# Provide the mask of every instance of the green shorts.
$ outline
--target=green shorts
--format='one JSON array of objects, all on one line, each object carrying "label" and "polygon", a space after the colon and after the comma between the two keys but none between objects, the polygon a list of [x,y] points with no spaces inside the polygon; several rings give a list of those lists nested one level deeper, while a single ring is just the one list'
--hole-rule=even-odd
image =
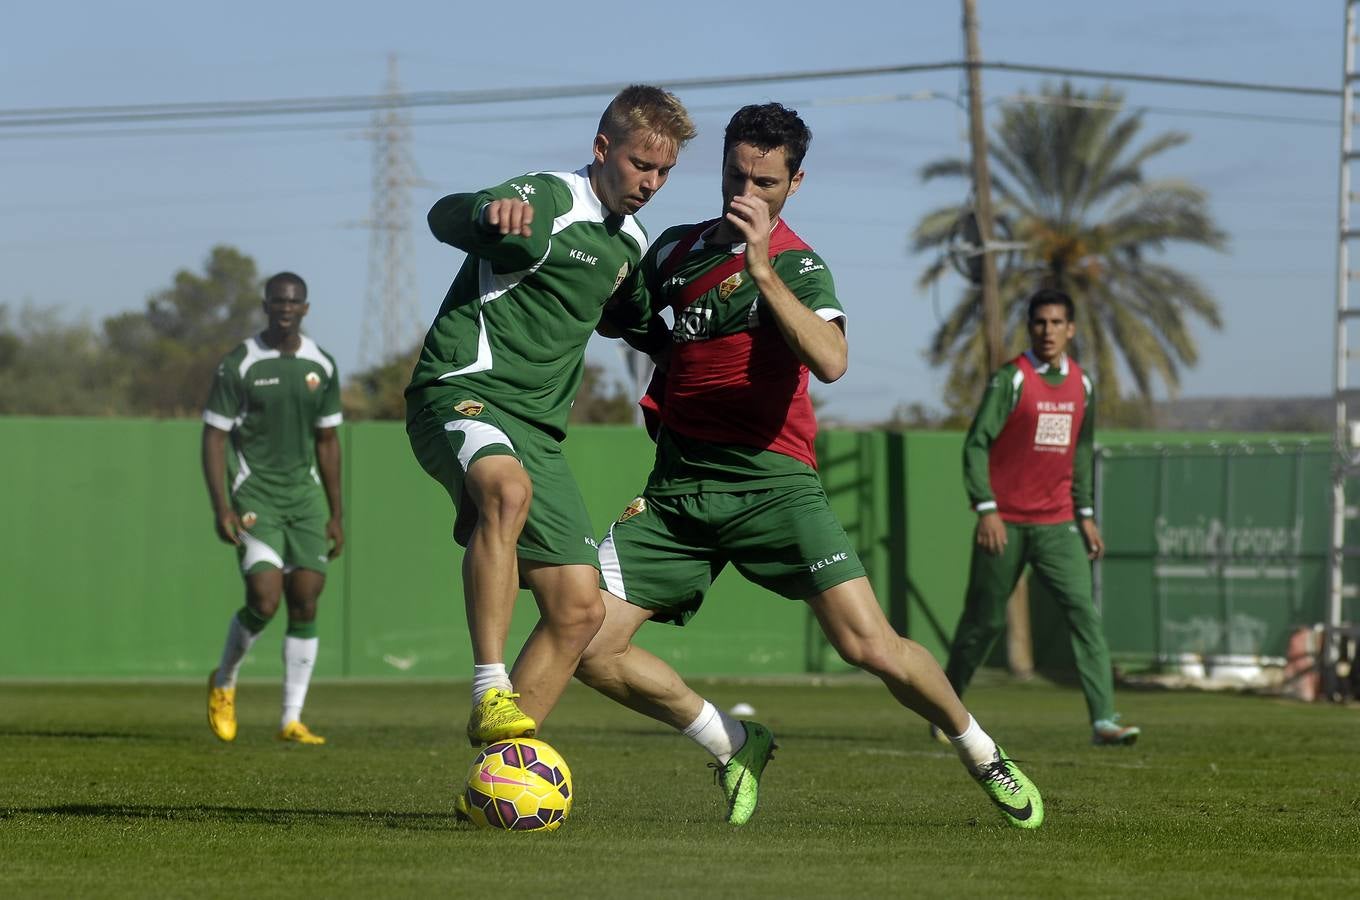
[{"label": "green shorts", "polygon": [[866,574],[845,531],[832,512],[820,482],[810,477],[807,484],[733,493],[713,492],[671,496],[651,496],[635,499],[614,524],[600,546],[601,588],[630,603],[655,612],[654,619],[682,625],[697,612],[712,582],[730,561],[746,579],[788,599],[804,599]]},{"label": "green shorts", "polygon": [[474,395],[450,393],[450,399],[434,401],[408,420],[407,432],[414,455],[426,472],[445,488],[455,507],[454,539],[465,548],[478,521],[478,509],[464,489],[465,472],[478,460],[495,454],[517,458],[530,477],[533,491],[528,517],[516,548],[521,559],[562,565],[581,564],[598,567],[598,550],[588,511],[559,443],[540,429],[501,411]]},{"label": "green shorts", "polygon": [[273,568],[289,571],[302,567],[325,575],[328,569],[330,544],[325,532],[329,514],[324,497],[319,490],[303,502],[286,504],[271,502],[258,494],[244,491],[232,498],[233,506],[244,528],[237,551],[243,576]]}]

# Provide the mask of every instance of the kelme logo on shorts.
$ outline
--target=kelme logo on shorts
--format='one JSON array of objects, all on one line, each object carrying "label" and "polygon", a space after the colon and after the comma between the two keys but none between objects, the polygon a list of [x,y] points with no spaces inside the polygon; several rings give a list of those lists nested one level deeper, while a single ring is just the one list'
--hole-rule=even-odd
[{"label": "kelme logo on shorts", "polygon": [[321,378],[316,372],[308,372],[304,379],[306,386],[309,391],[314,391],[319,388],[321,382]]},{"label": "kelme logo on shorts", "polygon": [[646,499],[639,497],[632,501],[619,517],[617,521],[621,523],[638,514],[647,510]]},{"label": "kelme logo on shorts", "polygon": [[722,281],[719,286],[718,291],[720,299],[725,300],[743,283],[742,274],[739,272],[730,276]]},{"label": "kelme logo on shorts", "polygon": [[247,529],[251,529],[256,523],[258,518],[256,513],[252,511],[248,511],[241,516],[241,524]]},{"label": "kelme logo on shorts", "polygon": [[468,399],[460,402],[454,407],[455,411],[465,416],[474,417],[479,415],[484,410],[484,404],[478,401]]}]

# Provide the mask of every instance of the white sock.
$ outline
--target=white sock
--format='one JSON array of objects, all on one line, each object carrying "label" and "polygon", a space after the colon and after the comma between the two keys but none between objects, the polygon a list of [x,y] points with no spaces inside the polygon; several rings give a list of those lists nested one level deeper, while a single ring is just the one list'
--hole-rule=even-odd
[{"label": "white sock", "polygon": [[281,727],[285,727],[290,723],[299,720],[308,689],[318,650],[319,637],[295,637],[286,635],[283,644],[284,679]]},{"label": "white sock", "polygon": [[710,752],[722,764],[726,764],[744,744],[746,739],[746,731],[742,723],[723,712],[710,702],[706,700],[696,719],[683,730],[684,735],[690,738]]},{"label": "white sock", "polygon": [[221,688],[235,688],[240,668],[251,647],[260,634],[250,632],[240,621],[238,615],[232,614],[227,636],[216,674],[215,686]]},{"label": "white sock", "polygon": [[472,704],[478,703],[488,690],[495,688],[507,691],[513,691],[512,684],[506,670],[504,663],[475,664],[472,688]]},{"label": "white sock", "polygon": [[968,727],[961,735],[948,737],[950,741],[964,765],[971,771],[982,765],[993,762],[995,758],[996,744],[970,714]]}]

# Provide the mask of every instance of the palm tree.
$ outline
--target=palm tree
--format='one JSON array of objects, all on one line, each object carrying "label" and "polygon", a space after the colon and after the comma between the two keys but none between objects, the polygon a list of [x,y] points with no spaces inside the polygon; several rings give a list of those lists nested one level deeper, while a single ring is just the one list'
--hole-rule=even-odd
[{"label": "palm tree", "polygon": [[[1188,322],[1194,317],[1216,329],[1222,326],[1218,306],[1206,290],[1190,275],[1152,259],[1176,241],[1222,250],[1227,239],[1209,214],[1206,193],[1185,181],[1143,179],[1142,164],[1152,156],[1187,142],[1189,135],[1168,131],[1134,148],[1143,121],[1139,113],[1121,116],[1123,95],[1107,88],[1092,97],[1065,84],[1005,107],[988,148],[998,231],[1010,235],[1018,250],[999,266],[1003,328],[1012,355],[1028,347],[1024,301],[1037,287],[1057,287],[1072,296],[1078,311],[1078,333],[1073,353],[1094,375],[1103,420],[1122,420],[1130,410],[1123,391],[1124,373],[1132,380],[1136,406],[1146,407],[1157,377],[1175,394],[1182,367],[1194,365],[1199,355]],[[975,406],[987,377],[980,290],[974,281],[937,329],[928,355],[933,364],[951,364],[945,401],[955,412]],[[967,204],[934,210],[921,218],[912,235],[914,250],[941,253],[917,283],[924,289],[936,283],[949,267],[948,249],[971,214]],[[968,161],[947,158],[922,169],[923,180],[945,177],[970,178]]]}]

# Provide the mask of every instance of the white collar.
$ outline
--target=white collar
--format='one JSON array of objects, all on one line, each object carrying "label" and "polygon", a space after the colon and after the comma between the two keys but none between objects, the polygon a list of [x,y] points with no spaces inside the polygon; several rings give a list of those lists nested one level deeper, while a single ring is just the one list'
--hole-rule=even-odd
[{"label": "white collar", "polygon": [[[1041,361],[1034,353],[1032,349],[1026,351],[1025,355],[1027,356],[1037,374],[1045,374],[1049,372],[1051,368],[1051,364]],[[1060,359],[1058,366],[1059,370],[1062,375],[1066,376],[1069,372],[1068,359],[1067,355],[1063,354]]]}]

